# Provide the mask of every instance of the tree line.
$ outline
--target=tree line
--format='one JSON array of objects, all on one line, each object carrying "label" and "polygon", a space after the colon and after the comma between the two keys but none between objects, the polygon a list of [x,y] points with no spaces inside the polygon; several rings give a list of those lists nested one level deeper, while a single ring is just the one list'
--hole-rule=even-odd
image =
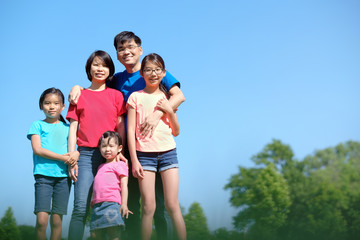
[{"label": "tree line", "polygon": [[[231,191],[230,204],[239,210],[233,218],[233,231],[222,227],[214,231],[209,230],[206,217],[200,204],[195,202],[190,206],[187,213],[183,212],[189,240],[283,240],[316,240],[320,239],[335,240],[352,240],[359,239],[360,233],[360,143],[353,141],[341,143],[334,147],[318,150],[301,160],[297,160],[290,146],[283,143],[279,140],[274,140],[251,158],[256,166],[250,168],[240,167],[238,173],[231,176],[224,189]],[[17,226],[10,206],[0,221],[0,240],[15,239],[34,239],[34,226]],[[152,239],[156,240],[155,234]]]},{"label": "tree line", "polygon": [[315,151],[315,153],[307,156],[301,161],[295,159],[294,154],[290,146],[283,143],[279,140],[273,140],[260,152],[252,157],[256,167],[248,168],[239,167],[239,172],[231,177],[225,188],[231,191],[231,205],[239,209],[238,213],[233,219],[234,228],[243,233],[243,239],[277,239],[306,240],[319,239],[336,240],[359,239],[360,231],[360,143],[351,141],[321,150]]}]

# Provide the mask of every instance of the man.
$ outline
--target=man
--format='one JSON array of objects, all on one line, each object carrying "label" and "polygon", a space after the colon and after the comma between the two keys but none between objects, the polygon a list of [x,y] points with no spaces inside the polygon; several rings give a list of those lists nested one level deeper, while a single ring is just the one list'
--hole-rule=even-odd
[{"label": "man", "polygon": [[[114,41],[114,46],[117,52],[117,58],[124,66],[126,70],[115,74],[108,87],[116,89],[122,92],[124,97],[126,103],[128,98],[133,92],[141,90],[145,87],[145,82],[140,73],[141,62],[140,58],[143,52],[141,45],[141,39],[132,32],[124,31],[115,36]],[[129,239],[140,239],[140,195],[139,187],[135,172],[129,175],[129,184],[128,182],[129,191],[128,208],[135,213],[126,220],[126,231]],[[157,173],[156,182],[156,210],[154,218],[157,235],[157,240],[172,238],[170,229],[172,225],[168,215],[165,211],[162,183],[161,178],[159,173]],[[175,111],[180,104],[186,100],[180,88],[180,83],[167,71],[166,75],[162,82],[170,95],[169,103]],[[157,110],[145,120],[141,128],[141,134],[144,135],[152,134],[163,115],[163,111]],[[76,104],[83,88],[79,86],[72,87],[69,97],[69,103]],[[125,143],[125,158],[130,159],[127,146]],[[129,169],[131,169],[131,161],[129,161]]]}]

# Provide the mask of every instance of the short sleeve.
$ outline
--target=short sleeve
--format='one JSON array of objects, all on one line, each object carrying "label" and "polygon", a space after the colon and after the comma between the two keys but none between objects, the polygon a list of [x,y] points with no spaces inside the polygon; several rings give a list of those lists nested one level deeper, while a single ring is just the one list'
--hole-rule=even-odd
[{"label": "short sleeve", "polygon": [[66,118],[70,123],[70,119],[72,119],[76,121],[79,121],[77,113],[77,105],[69,104],[68,112],[67,113]]},{"label": "short sleeve", "polygon": [[27,137],[30,141],[31,140],[31,136],[34,135],[41,135],[41,127],[39,122],[37,121],[36,121],[32,123],[28,132]]},{"label": "short sleeve", "polygon": [[118,116],[120,116],[127,112],[127,111],[124,100],[123,95],[120,91],[116,90],[115,89],[116,93],[116,103],[118,114],[117,112]]},{"label": "short sleeve", "polygon": [[128,168],[125,163],[126,162],[120,161],[118,163],[117,161],[117,166],[118,176],[121,177],[125,176],[126,178],[128,175]]},{"label": "short sleeve", "polygon": [[167,71],[165,76],[162,81],[162,83],[165,87],[167,90],[168,92],[172,86],[176,84],[180,89],[180,82],[171,74]]},{"label": "short sleeve", "polygon": [[132,93],[128,99],[126,106],[127,111],[129,107],[129,105],[135,109],[136,109],[136,101],[137,103],[136,98],[137,100],[136,96],[136,92]]}]

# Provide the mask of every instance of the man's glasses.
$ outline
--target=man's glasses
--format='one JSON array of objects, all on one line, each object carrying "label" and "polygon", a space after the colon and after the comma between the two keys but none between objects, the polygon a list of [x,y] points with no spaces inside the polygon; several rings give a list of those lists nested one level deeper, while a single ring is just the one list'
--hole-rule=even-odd
[{"label": "man's glasses", "polygon": [[138,47],[139,46],[134,45],[130,45],[130,46],[119,48],[117,51],[120,53],[124,53],[126,50],[131,51]]},{"label": "man's glasses", "polygon": [[156,75],[160,75],[163,71],[164,70],[160,68],[152,69],[148,68],[144,70],[144,74],[148,76],[152,75],[152,74],[154,71]]}]

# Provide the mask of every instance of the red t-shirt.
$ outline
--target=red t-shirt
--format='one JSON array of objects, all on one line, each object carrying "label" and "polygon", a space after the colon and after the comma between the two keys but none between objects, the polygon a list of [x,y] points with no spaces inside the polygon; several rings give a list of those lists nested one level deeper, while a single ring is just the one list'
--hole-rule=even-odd
[{"label": "red t-shirt", "polygon": [[79,126],[77,136],[78,136],[77,145],[85,147],[97,147],[99,139],[105,131],[115,131],[117,123],[118,117],[126,112],[123,96],[121,92],[107,87],[104,91],[93,91],[86,89],[81,91],[81,95],[76,106],[70,104],[66,118],[68,120],[72,119],[79,122]]}]

